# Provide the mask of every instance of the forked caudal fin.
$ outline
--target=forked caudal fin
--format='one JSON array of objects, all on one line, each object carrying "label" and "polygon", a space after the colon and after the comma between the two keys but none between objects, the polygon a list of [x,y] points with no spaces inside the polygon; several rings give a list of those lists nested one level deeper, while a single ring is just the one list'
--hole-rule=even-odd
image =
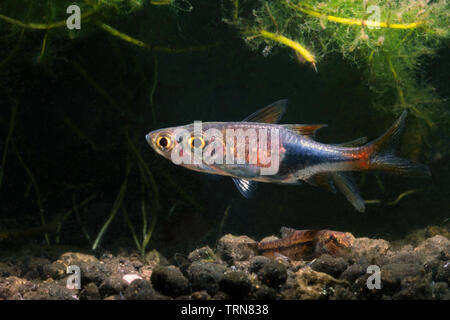
[{"label": "forked caudal fin", "polygon": [[407,114],[406,109],[398,119],[382,136],[363,147],[368,154],[369,166],[369,170],[377,170],[401,175],[417,177],[430,177],[431,175],[428,166],[396,156],[396,150],[404,125],[405,118]]}]

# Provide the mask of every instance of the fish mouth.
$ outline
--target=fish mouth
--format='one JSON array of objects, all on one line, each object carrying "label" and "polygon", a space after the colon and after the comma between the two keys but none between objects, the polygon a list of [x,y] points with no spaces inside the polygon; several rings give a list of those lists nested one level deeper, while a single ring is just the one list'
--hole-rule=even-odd
[{"label": "fish mouth", "polygon": [[164,131],[160,130],[154,130],[156,131],[152,131],[145,135],[145,138],[150,147],[156,152],[161,155],[165,157],[166,157],[164,151],[157,147],[157,143],[156,142],[158,135],[159,135]]},{"label": "fish mouth", "polygon": [[159,134],[161,130],[154,130],[156,131],[152,131],[145,135],[145,138],[148,144],[153,148],[154,148],[157,135]]},{"label": "fish mouth", "polygon": [[152,140],[151,133],[149,133],[145,135],[145,138],[147,142],[151,147],[152,144]]}]

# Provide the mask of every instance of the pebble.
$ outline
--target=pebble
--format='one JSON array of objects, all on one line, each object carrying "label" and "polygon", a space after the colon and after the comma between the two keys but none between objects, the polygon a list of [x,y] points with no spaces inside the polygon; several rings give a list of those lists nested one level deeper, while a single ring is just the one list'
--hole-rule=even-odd
[{"label": "pebble", "polygon": [[232,271],[226,273],[220,283],[220,287],[223,291],[229,295],[234,298],[243,298],[247,296],[250,291],[252,286],[248,276],[245,272],[241,271]]},{"label": "pebble", "polygon": [[261,268],[258,273],[258,277],[261,282],[269,286],[269,287],[276,288],[280,286],[286,282],[287,276],[287,271],[285,266],[281,263],[277,261],[270,261]]},{"label": "pebble", "polygon": [[256,256],[250,259],[250,263],[249,272],[256,273],[269,262],[271,261],[270,259],[264,256]]},{"label": "pebble", "polygon": [[347,262],[344,258],[340,257],[333,257],[327,254],[324,254],[319,257],[311,264],[311,268],[316,271],[326,273],[336,278],[340,275],[346,270],[347,266]]},{"label": "pebble", "polygon": [[219,288],[219,282],[223,279],[226,268],[225,266],[213,263],[200,261],[192,262],[187,271],[188,278],[190,282],[193,291],[207,290],[207,291],[211,296],[218,292]]},{"label": "pebble", "polygon": [[151,277],[151,282],[154,288],[165,295],[170,296],[174,298],[187,293],[189,288],[189,283],[180,270],[176,267],[172,265],[173,266],[156,266],[153,270]]},{"label": "pebble", "polygon": [[81,291],[79,296],[79,300],[100,300],[101,298],[99,290],[95,283],[91,282],[85,286],[84,287]]}]

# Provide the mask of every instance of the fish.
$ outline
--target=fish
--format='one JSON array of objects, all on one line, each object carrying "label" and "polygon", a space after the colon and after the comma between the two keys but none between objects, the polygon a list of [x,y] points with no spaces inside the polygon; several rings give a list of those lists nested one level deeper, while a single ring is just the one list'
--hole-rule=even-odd
[{"label": "fish", "polygon": [[318,257],[323,254],[338,256],[348,251],[352,246],[352,242],[354,238],[351,234],[332,230],[297,230],[290,228],[282,227],[281,232],[282,238],[275,240],[257,242],[257,249],[259,253],[270,258],[275,258],[281,255],[293,260],[303,260],[310,261]]},{"label": "fish", "polygon": [[196,121],[190,124],[151,131],[145,137],[146,141],[155,152],[175,164],[198,172],[231,177],[239,192],[246,198],[252,198],[258,182],[288,185],[300,185],[305,183],[335,193],[339,190],[358,212],[365,212],[365,203],[353,176],[353,172],[375,171],[427,179],[432,175],[427,165],[397,156],[396,152],[401,134],[405,125],[406,109],[388,130],[375,140],[368,142],[366,137],[339,144],[327,144],[317,141],[315,133],[327,124],[278,124],[287,108],[287,100],[283,99],[275,102],[255,112],[240,122],[204,122]]}]

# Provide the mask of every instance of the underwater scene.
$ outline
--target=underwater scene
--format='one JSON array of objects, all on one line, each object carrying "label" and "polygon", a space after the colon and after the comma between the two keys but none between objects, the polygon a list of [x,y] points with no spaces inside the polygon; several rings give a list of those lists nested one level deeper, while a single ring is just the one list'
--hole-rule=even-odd
[{"label": "underwater scene", "polygon": [[[0,300],[435,300],[450,300],[450,6],[446,0],[0,0]],[[188,315],[202,311],[189,308]]]}]

